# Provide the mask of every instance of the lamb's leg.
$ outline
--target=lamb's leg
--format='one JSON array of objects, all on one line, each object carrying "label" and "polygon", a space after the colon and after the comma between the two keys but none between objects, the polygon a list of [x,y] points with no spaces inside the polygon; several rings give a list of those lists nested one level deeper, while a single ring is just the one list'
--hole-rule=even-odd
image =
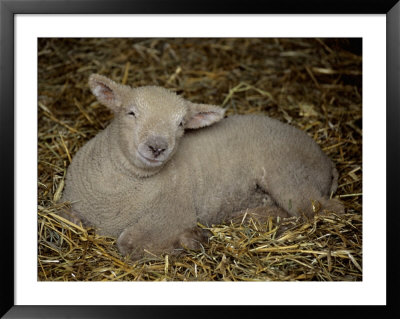
[{"label": "lamb's leg", "polygon": [[333,211],[337,213],[344,213],[344,206],[339,200],[333,199],[329,199],[327,195],[323,195],[316,187],[317,186],[305,182],[303,185],[299,186],[289,184],[283,185],[266,185],[266,182],[262,180],[259,184],[263,188],[270,194],[279,207],[288,212],[290,216],[300,216],[304,215],[310,217],[317,213],[322,213],[325,211]]},{"label": "lamb's leg", "polygon": [[334,199],[329,199],[328,196],[322,196],[314,192],[303,192],[302,190],[298,190],[297,193],[289,193],[282,196],[277,195],[276,198],[277,202],[281,205],[287,205],[289,214],[292,216],[300,216],[313,217],[316,213],[323,214],[329,212],[334,212],[340,214],[344,213],[344,207],[342,203],[338,200]]},{"label": "lamb's leg", "polygon": [[127,256],[132,260],[136,260],[141,258],[145,256],[146,251],[151,253],[157,255],[161,254],[166,247],[168,247],[168,241],[161,241],[154,237],[154,232],[149,231],[137,224],[136,225],[127,228],[120,234],[117,240],[117,246],[122,255]]},{"label": "lamb's leg", "polygon": [[135,260],[139,259],[145,255],[147,251],[156,255],[160,255],[163,253],[167,253],[176,254],[182,251],[182,248],[193,250],[199,250],[202,243],[206,243],[212,234],[210,231],[196,227],[189,228],[177,235],[176,234],[172,234],[167,237],[160,238],[161,233],[159,232],[159,237],[154,230],[146,232],[141,231],[137,224],[124,230],[117,240],[117,246],[122,254],[130,257],[130,259]]},{"label": "lamb's leg", "polygon": [[200,249],[202,244],[207,243],[209,238],[212,236],[212,233],[206,229],[203,229],[199,227],[194,227],[189,229],[188,229],[181,233],[178,239],[175,243],[175,247],[178,248],[184,248],[192,250],[198,250]]},{"label": "lamb's leg", "polygon": [[330,199],[327,197],[323,198],[320,198],[318,202],[321,205],[320,210],[321,213],[327,212],[331,212],[332,211],[339,214],[343,214],[345,211],[343,203],[339,200],[337,199]]}]

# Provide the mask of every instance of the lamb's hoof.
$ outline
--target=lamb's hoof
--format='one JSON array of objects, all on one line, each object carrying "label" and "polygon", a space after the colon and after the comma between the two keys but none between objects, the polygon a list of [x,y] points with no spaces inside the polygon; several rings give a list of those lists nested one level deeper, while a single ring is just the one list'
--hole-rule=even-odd
[{"label": "lamb's hoof", "polygon": [[198,228],[200,227],[195,227],[188,230],[181,234],[178,240],[178,245],[187,249],[192,250],[200,250],[202,246],[203,243],[207,243],[209,238],[213,235],[212,234],[209,230]]},{"label": "lamb's hoof", "polygon": [[139,249],[135,244],[136,241],[132,235],[130,231],[126,230],[121,233],[117,240],[117,246],[122,255],[129,257],[129,259],[134,260],[140,259],[144,255],[143,250]]},{"label": "lamb's hoof", "polygon": [[64,218],[70,221],[76,225],[85,225],[85,222],[84,224],[79,216],[78,218],[78,214],[73,211],[72,208],[67,208],[63,207],[59,212],[59,215]]},{"label": "lamb's hoof", "polygon": [[324,215],[328,215],[333,212],[340,215],[345,213],[345,209],[343,204],[340,200],[336,199],[332,198],[334,199],[321,199],[318,201],[313,202],[312,209],[313,207],[313,213],[308,217],[312,218],[314,214]]},{"label": "lamb's hoof", "polygon": [[340,200],[336,199],[328,199],[324,204],[324,205],[323,209],[326,211],[332,211],[338,214],[343,214],[345,213],[345,209],[343,204]]}]

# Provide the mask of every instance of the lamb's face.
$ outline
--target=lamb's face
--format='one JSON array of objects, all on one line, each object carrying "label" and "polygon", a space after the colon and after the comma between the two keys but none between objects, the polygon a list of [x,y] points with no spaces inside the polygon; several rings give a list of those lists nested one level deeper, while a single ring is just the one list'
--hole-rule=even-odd
[{"label": "lamb's face", "polygon": [[195,129],[208,126],[222,119],[224,115],[224,109],[213,105],[192,103],[180,97],[173,92],[160,87],[151,86],[135,88],[119,84],[101,75],[94,74],[89,77],[89,85],[92,92],[100,102],[114,111],[115,119],[113,124],[117,131],[115,143],[120,149],[129,163],[141,169],[146,171],[145,175],[155,172],[172,157],[178,146],[179,140],[184,133],[184,129]]},{"label": "lamb's face", "polygon": [[184,132],[184,125],[187,108],[185,101],[174,93],[159,87],[142,87],[133,89],[126,96],[123,102],[122,110],[116,114],[119,125],[120,138],[123,146],[123,150],[129,161],[134,165],[143,169],[149,169],[158,167],[166,163],[171,157],[177,149],[178,143]]}]

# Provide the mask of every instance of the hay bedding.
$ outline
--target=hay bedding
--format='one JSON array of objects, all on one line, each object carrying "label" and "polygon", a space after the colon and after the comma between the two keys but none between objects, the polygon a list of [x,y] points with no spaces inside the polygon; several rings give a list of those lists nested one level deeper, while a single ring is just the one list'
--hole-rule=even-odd
[{"label": "hay bedding", "polygon": [[[362,173],[361,52],[357,40],[340,39],[76,39],[39,39],[38,46],[38,248],[38,281],[200,280],[255,281],[279,280],[362,281]],[[95,229],[83,229],[54,214],[64,204],[59,202],[63,187],[66,169],[77,150],[107,124],[112,117],[111,113],[97,102],[88,89],[87,80],[90,73],[100,73],[122,82],[136,86],[152,84],[166,87],[176,91],[192,101],[222,105],[227,109],[227,114],[262,113],[289,123],[307,132],[336,163],[340,176],[337,196],[345,203],[346,213],[340,216],[332,212],[326,215],[317,214],[313,219],[291,218],[278,223],[273,218],[263,225],[253,220],[213,226],[211,242],[200,252],[184,251],[181,256],[154,256],[135,262],[124,260],[116,249],[114,238],[97,236]],[[316,211],[319,203],[314,203]]]}]

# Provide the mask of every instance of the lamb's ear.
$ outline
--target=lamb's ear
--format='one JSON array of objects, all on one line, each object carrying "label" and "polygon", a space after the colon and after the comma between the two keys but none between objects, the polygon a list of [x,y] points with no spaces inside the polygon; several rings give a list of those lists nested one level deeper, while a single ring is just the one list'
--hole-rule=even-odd
[{"label": "lamb's ear", "polygon": [[108,78],[104,76],[97,74],[92,74],[89,78],[89,86],[92,92],[101,103],[106,106],[112,110],[117,111],[120,106],[121,108],[122,102],[120,94],[121,94],[122,85],[120,85]]},{"label": "lamb's ear", "polygon": [[185,128],[190,129],[195,129],[208,126],[219,121],[224,117],[225,109],[217,106],[205,104],[199,104],[187,102],[188,106],[188,113],[185,120]]}]

